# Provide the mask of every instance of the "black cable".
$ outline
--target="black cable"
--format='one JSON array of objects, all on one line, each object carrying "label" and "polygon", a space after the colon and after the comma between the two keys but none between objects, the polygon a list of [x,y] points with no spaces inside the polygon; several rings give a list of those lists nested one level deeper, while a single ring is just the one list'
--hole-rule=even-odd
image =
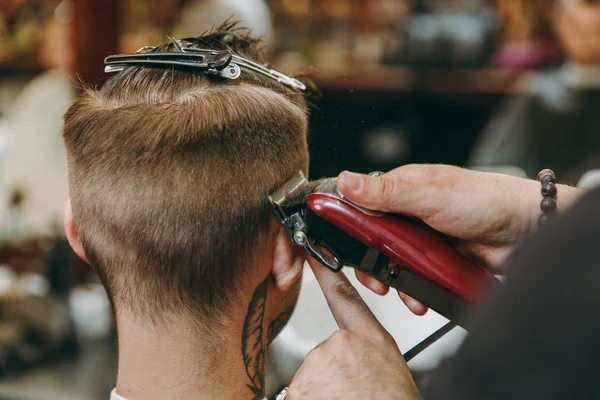
[{"label": "black cable", "polygon": [[457,326],[457,324],[453,322],[449,322],[443,326],[411,349],[403,355],[406,361],[409,362],[413,358],[419,354],[430,346]]}]

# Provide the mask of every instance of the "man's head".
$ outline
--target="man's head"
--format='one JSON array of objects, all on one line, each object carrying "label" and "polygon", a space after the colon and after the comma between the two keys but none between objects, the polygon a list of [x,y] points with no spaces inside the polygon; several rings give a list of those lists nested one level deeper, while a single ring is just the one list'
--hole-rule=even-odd
[{"label": "man's head", "polygon": [[[65,115],[64,138],[68,154],[71,206],[67,205],[65,227],[74,249],[95,267],[109,293],[118,317],[121,310],[127,310],[143,321],[160,320],[174,314],[208,318],[215,324],[238,303],[238,297],[253,289],[271,273],[287,291],[298,277],[300,271],[290,271],[272,251],[280,233],[267,200],[268,191],[279,185],[300,169],[307,170],[307,111],[303,96],[266,77],[244,70],[238,80],[227,80],[198,72],[130,67],[112,78],[99,90],[86,90]],[[199,38],[186,39],[202,48],[231,50],[240,56],[262,62],[257,41],[235,31],[218,30]],[[175,43],[159,46],[158,51],[177,51]]]}]

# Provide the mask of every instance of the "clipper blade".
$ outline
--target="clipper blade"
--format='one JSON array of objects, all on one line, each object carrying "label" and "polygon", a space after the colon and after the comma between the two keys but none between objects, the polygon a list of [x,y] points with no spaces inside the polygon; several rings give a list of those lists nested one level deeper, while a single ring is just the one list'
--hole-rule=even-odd
[{"label": "clipper blade", "polygon": [[269,200],[274,204],[282,208],[293,207],[303,203],[306,196],[312,193],[324,193],[331,194],[342,197],[337,190],[337,178],[328,178],[315,181],[309,182],[301,171],[299,172],[278,188],[269,195]]},{"label": "clipper blade", "polygon": [[[270,202],[282,208],[288,204],[290,199],[295,199],[299,197],[302,198],[302,193],[306,192],[301,188],[308,186],[308,181],[302,171],[300,171],[282,185],[270,193],[269,198]],[[296,201],[291,202],[295,203]]]}]

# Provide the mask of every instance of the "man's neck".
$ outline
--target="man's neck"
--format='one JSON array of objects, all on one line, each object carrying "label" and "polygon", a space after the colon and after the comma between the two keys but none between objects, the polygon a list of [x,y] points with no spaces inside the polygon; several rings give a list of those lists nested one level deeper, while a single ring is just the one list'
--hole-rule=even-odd
[{"label": "man's neck", "polygon": [[247,313],[240,314],[239,320],[245,322],[230,327],[222,333],[207,341],[206,334],[198,334],[198,327],[184,318],[170,324],[150,327],[139,324],[125,312],[119,312],[118,322],[119,354],[117,388],[117,393],[128,400],[179,399],[183,400],[214,399],[262,399],[264,395],[264,354],[266,335],[263,321],[266,283],[258,286],[249,304]]}]

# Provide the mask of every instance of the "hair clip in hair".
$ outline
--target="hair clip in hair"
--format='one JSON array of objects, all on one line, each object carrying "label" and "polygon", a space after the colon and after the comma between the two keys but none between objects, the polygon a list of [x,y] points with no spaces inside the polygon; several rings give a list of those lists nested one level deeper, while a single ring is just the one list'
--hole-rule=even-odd
[{"label": "hair clip in hair", "polygon": [[144,53],[154,51],[156,48],[156,46],[144,46],[142,47],[136,51],[136,54]]},{"label": "hair clip in hair", "polygon": [[241,76],[242,68],[255,72],[275,80],[281,84],[300,91],[306,90],[306,85],[297,79],[292,78],[270,68],[234,54],[228,50],[214,50],[198,48],[184,41],[172,39],[178,52],[156,52],[156,47],[144,46],[134,54],[112,55],[105,59],[105,73],[118,72],[130,66],[154,68],[162,68],[175,67],[193,69],[197,69],[205,73],[228,79],[237,79]]},{"label": "hair clip in hair", "polygon": [[276,80],[279,83],[285,85],[294,89],[302,91],[306,90],[306,86],[300,81],[298,79],[292,78],[277,71],[264,66],[244,58],[234,55],[232,57],[233,62],[240,66]]},{"label": "hair clip in hair", "polygon": [[175,66],[200,69],[207,72],[215,74],[223,70],[230,64],[232,56],[230,52],[226,50],[222,51],[208,50],[192,53],[172,52],[143,52],[134,54],[114,55],[108,57],[104,60],[106,65],[105,72],[118,72],[129,66],[148,67],[164,67]]}]

